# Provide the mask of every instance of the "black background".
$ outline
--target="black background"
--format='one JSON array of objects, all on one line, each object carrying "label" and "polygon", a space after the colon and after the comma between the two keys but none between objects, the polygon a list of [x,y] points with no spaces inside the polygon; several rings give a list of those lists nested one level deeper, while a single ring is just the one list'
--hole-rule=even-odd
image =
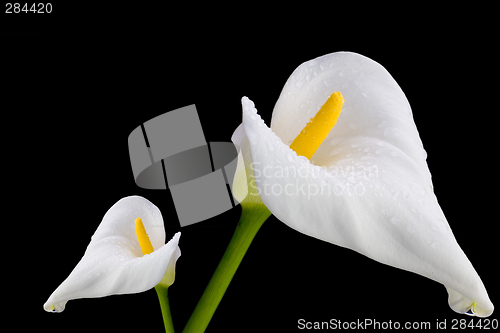
[{"label": "black background", "polygon": [[[498,300],[497,245],[497,141],[496,98],[498,66],[492,26],[486,16],[489,8],[480,8],[476,14],[467,9],[375,8],[304,4],[273,10],[249,4],[192,4],[183,9],[172,5],[119,4],[104,8],[102,4],[54,4],[52,14],[2,14],[1,90],[3,170],[7,201],[4,214],[8,286],[4,286],[4,303],[17,314],[13,319],[21,325],[54,330],[128,331],[143,322],[148,331],[161,332],[163,325],[155,292],[70,301],[62,314],[46,314],[41,305],[77,264],[105,212],[121,197],[140,194],[159,206],[165,219],[167,239],[180,230],[182,255],[177,264],[176,280],[169,293],[175,329],[181,332],[227,246],[240,215],[239,207],[209,220],[180,229],[169,191],[144,190],[135,185],[129,159],[127,141],[129,133],[143,122],[163,113],[195,102],[207,141],[230,141],[231,134],[241,121],[241,96],[249,96],[268,125],[274,105],[287,78],[298,65],[317,56],[336,51],[354,51],[370,57],[388,69],[407,95],[427,154],[436,194],[458,241],[480,275],[494,304]],[[434,281],[378,263],[349,250],[302,235],[271,216],[255,238],[206,332],[299,331],[297,320],[315,321],[371,319],[388,322],[437,322],[446,320],[449,329],[454,318],[472,320],[449,309],[445,287]]]}]

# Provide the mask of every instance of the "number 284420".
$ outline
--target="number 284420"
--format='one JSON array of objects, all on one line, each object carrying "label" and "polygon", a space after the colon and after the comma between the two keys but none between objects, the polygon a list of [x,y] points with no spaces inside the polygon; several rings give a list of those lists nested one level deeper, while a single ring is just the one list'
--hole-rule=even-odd
[{"label": "number 284420", "polygon": [[46,13],[48,14],[52,12],[52,3],[31,3],[33,4],[25,3],[5,3],[5,13],[7,14],[32,13],[36,13],[41,14]]}]

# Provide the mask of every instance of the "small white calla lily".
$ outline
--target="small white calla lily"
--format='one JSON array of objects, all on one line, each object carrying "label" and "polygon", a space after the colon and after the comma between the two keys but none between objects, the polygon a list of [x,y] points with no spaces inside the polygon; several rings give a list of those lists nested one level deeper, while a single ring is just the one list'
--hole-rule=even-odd
[{"label": "small white calla lily", "polygon": [[[359,54],[340,52],[323,56],[304,63],[296,69],[286,83],[274,109],[270,128],[266,126],[249,98],[243,97],[243,122],[236,130],[231,140],[241,148],[239,163],[234,182],[233,191],[237,200],[262,201],[278,219],[301,233],[354,250],[379,262],[419,274],[443,284],[449,293],[449,304],[454,311],[485,317],[490,315],[494,308],[480,278],[456,241],[433,192],[433,188],[424,150],[406,97],[391,75],[379,64]],[[335,126],[310,160],[296,153],[288,147],[332,93],[340,90],[345,100],[342,113]],[[255,178],[246,185],[249,175],[248,170],[252,170]]]},{"label": "small white calla lily", "polygon": [[[44,305],[45,310],[51,312],[59,312],[63,311],[68,300],[72,299],[101,297],[116,294],[126,294],[143,292],[152,288],[161,283],[165,286],[169,286],[174,282],[175,274],[175,264],[181,253],[178,244],[180,233],[176,233],[169,242],[165,245],[165,231],[162,216],[159,209],[147,199],[137,196],[130,196],[120,200],[109,209],[93,236],[81,260],[67,278],[52,294]],[[142,220],[149,236],[154,252],[144,255],[138,240],[134,222],[139,216]]]}]

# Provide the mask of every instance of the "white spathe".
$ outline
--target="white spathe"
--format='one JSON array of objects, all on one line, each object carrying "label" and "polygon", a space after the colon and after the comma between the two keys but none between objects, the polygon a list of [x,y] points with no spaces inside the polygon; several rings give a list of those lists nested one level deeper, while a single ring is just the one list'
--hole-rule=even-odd
[{"label": "white spathe", "polygon": [[[44,310],[52,312],[59,312],[63,311],[68,300],[82,298],[100,297],[117,294],[126,294],[143,292],[154,287],[161,282],[170,286],[174,281],[175,275],[175,264],[181,253],[178,244],[180,236],[180,231],[166,244],[164,224],[160,210],[148,200],[139,196],[130,196],[120,200],[109,209],[93,236],[81,260],[67,278],[52,294],[44,305]],[[143,256],[135,231],[135,220],[137,216],[141,218],[154,249],[153,253]]]},{"label": "white spathe", "polygon": [[[235,197],[240,201],[246,196],[256,196],[251,190],[255,185],[264,204],[278,219],[301,233],[354,250],[379,262],[422,275],[445,285],[449,294],[449,304],[454,311],[465,314],[475,301],[474,314],[481,317],[489,316],[494,308],[478,275],[455,239],[435,196],[424,149],[414,122],[410,106],[402,90],[388,72],[378,63],[361,55],[347,52],[340,52],[326,55],[301,64],[292,74],[286,83],[274,109],[270,128],[265,125],[251,101],[247,97],[242,98],[243,122],[236,130],[231,140],[241,148],[238,168],[234,182]],[[342,112],[336,125],[311,159],[297,156],[288,146],[334,91],[341,91],[345,101]],[[254,171],[255,181],[246,188],[243,167]]]}]

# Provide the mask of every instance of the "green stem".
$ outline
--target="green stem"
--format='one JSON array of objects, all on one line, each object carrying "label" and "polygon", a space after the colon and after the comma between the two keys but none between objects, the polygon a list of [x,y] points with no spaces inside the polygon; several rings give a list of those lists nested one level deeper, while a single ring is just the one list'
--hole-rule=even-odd
[{"label": "green stem", "polygon": [[158,296],[161,308],[164,324],[166,333],[174,333],[174,329],[170,309],[168,298],[168,286],[162,284],[158,284],[155,288],[156,291]]},{"label": "green stem", "polygon": [[215,272],[184,329],[183,333],[200,333],[204,332],[232,279],[239,265],[257,232],[271,213],[263,204],[256,204],[241,202],[242,214],[233,236]]}]

